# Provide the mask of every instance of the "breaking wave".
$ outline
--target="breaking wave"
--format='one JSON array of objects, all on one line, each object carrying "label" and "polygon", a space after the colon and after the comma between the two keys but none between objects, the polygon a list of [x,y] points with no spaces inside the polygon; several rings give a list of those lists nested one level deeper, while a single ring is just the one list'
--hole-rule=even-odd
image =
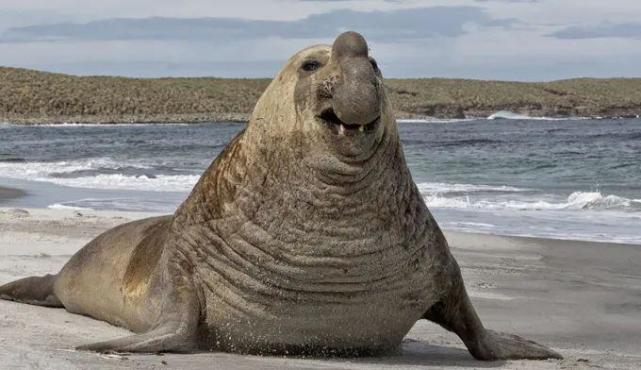
[{"label": "breaking wave", "polygon": [[[200,176],[169,168],[149,165],[138,162],[118,161],[105,157],[73,161],[43,162],[0,161],[0,177],[46,182],[69,187],[94,189],[172,192],[189,192],[198,180]],[[543,194],[532,189],[501,185],[487,185],[436,183],[423,183],[416,184],[429,207],[457,209],[518,210],[604,210],[641,211],[641,199],[630,199],[617,195],[578,191],[574,192],[564,199],[557,195]]]},{"label": "breaking wave", "polygon": [[467,122],[476,120],[479,118],[444,118],[426,117],[424,118],[420,118],[396,119],[397,123],[448,123]]},{"label": "breaking wave", "polygon": [[600,192],[589,192],[577,191],[570,194],[567,198],[556,201],[549,200],[553,196],[532,194],[529,189],[518,188],[507,186],[498,186],[459,184],[425,183],[419,183],[418,187],[428,206],[438,208],[473,209],[504,210],[602,210],[641,211],[641,199],[630,199],[615,195],[605,195]]},{"label": "breaking wave", "polygon": [[103,174],[95,176],[89,177],[65,178],[54,178],[40,179],[40,181],[48,181],[60,185],[85,188],[104,189],[138,190],[145,191],[174,191],[178,192],[191,190],[199,178],[199,176],[193,175],[155,175],[150,177],[146,175],[132,176],[118,174],[106,175]]},{"label": "breaking wave", "polygon": [[200,176],[182,173],[172,174],[161,174],[151,166],[138,163],[125,163],[107,158],[99,158],[74,161],[44,162],[0,162],[0,177],[20,179],[53,183],[59,185],[82,188],[124,190],[161,191],[190,191]]},{"label": "breaking wave", "polygon": [[421,193],[432,193],[441,194],[462,193],[485,192],[504,192],[508,193],[519,192],[527,192],[529,189],[500,185],[501,186],[484,185],[462,184],[436,183],[418,183],[417,186]]},{"label": "breaking wave", "polygon": [[517,120],[534,120],[555,121],[572,120],[587,119],[583,117],[534,117],[530,116],[509,111],[499,111],[487,117],[488,120],[504,119]]},{"label": "breaking wave", "polygon": [[87,210],[98,210],[105,209],[121,211],[142,212],[158,212],[169,213],[174,211],[177,204],[170,200],[165,200],[137,198],[128,197],[122,198],[115,198],[87,198],[58,203],[51,204],[46,208],[55,209],[63,209],[80,211]]}]

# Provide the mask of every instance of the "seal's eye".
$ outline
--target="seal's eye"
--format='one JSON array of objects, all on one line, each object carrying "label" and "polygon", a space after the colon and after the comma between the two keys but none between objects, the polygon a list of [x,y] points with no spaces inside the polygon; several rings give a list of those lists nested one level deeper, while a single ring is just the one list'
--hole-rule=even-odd
[{"label": "seal's eye", "polygon": [[370,59],[369,58],[370,62],[370,63],[375,71],[378,71],[379,70],[378,65],[375,59],[371,58]]},{"label": "seal's eye", "polygon": [[304,70],[309,72],[314,71],[320,68],[321,66],[321,64],[317,61],[313,60],[309,60],[304,62],[301,67]]}]

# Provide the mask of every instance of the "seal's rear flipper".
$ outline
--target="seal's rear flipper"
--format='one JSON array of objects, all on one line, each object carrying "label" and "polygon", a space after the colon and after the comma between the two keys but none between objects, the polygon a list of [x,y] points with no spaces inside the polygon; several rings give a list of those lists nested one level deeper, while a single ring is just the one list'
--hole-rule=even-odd
[{"label": "seal's rear flipper", "polygon": [[192,329],[182,325],[177,324],[175,325],[162,327],[143,334],[139,334],[107,341],[89,344],[76,347],[77,350],[92,351],[106,353],[148,353],[171,352],[181,353],[194,351],[197,348],[195,339],[196,334]]},{"label": "seal's rear flipper", "polygon": [[2,299],[42,306],[55,307],[63,307],[62,302],[54,295],[53,287],[56,279],[56,275],[47,275],[40,277],[30,277],[22,279],[0,286],[0,298]]},{"label": "seal's rear flipper", "polygon": [[116,352],[147,353],[170,352],[190,352],[197,349],[198,329],[200,317],[200,308],[197,295],[192,293],[183,284],[182,289],[170,288],[165,291],[166,295],[159,301],[163,303],[163,311],[156,324],[149,331],[131,336],[75,347],[80,350],[112,353]]},{"label": "seal's rear flipper", "polygon": [[515,359],[563,359],[560,354],[546,347],[518,336],[485,329],[477,315],[466,292],[458,266],[454,265],[454,272],[451,277],[453,283],[450,290],[442,300],[434,305],[424,314],[423,318],[432,321],[457,334],[463,341],[470,352],[476,359],[489,361]]}]

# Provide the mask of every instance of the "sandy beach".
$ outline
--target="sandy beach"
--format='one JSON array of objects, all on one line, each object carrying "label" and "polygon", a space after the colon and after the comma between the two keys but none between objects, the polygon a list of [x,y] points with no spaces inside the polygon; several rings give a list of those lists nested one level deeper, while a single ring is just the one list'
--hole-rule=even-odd
[{"label": "sandy beach", "polygon": [[[398,369],[431,367],[438,368],[573,369],[596,368],[618,369],[638,367],[641,362],[640,346],[641,342],[641,246],[565,241],[459,233],[446,233],[452,249],[462,268],[469,292],[486,326],[498,330],[513,332],[553,347],[565,356],[564,360],[535,361],[479,362],[473,359],[456,336],[429,322],[418,322],[405,339],[399,353],[383,357],[318,359],[247,356],[221,353],[146,355],[105,355],[75,351],[73,347],[85,343],[127,335],[127,331],[89,318],[68,313],[64,310],[32,306],[0,300],[0,364],[5,368],[83,369],[88,368],[209,368],[242,369],[259,368],[276,369],[283,368]],[[99,233],[116,225],[153,214],[106,211],[78,211],[70,209],[5,209],[0,209],[0,284],[28,276],[57,272],[74,252]]]}]

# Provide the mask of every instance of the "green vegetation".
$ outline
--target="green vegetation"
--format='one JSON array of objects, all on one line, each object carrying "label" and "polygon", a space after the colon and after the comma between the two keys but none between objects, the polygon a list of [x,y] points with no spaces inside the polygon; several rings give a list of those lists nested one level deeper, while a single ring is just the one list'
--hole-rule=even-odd
[{"label": "green vegetation", "polygon": [[[81,77],[22,69],[0,67],[0,121],[32,123],[83,122],[194,122],[232,120],[239,121],[246,120],[259,96],[269,83],[269,79],[172,78],[138,79],[115,77]],[[542,83],[533,83],[447,79],[388,79],[386,83],[390,97],[400,117],[417,117],[430,116],[448,118],[458,118],[466,116],[486,116],[500,110],[507,110],[535,116],[635,116],[641,113],[641,79],[576,79]]]}]

